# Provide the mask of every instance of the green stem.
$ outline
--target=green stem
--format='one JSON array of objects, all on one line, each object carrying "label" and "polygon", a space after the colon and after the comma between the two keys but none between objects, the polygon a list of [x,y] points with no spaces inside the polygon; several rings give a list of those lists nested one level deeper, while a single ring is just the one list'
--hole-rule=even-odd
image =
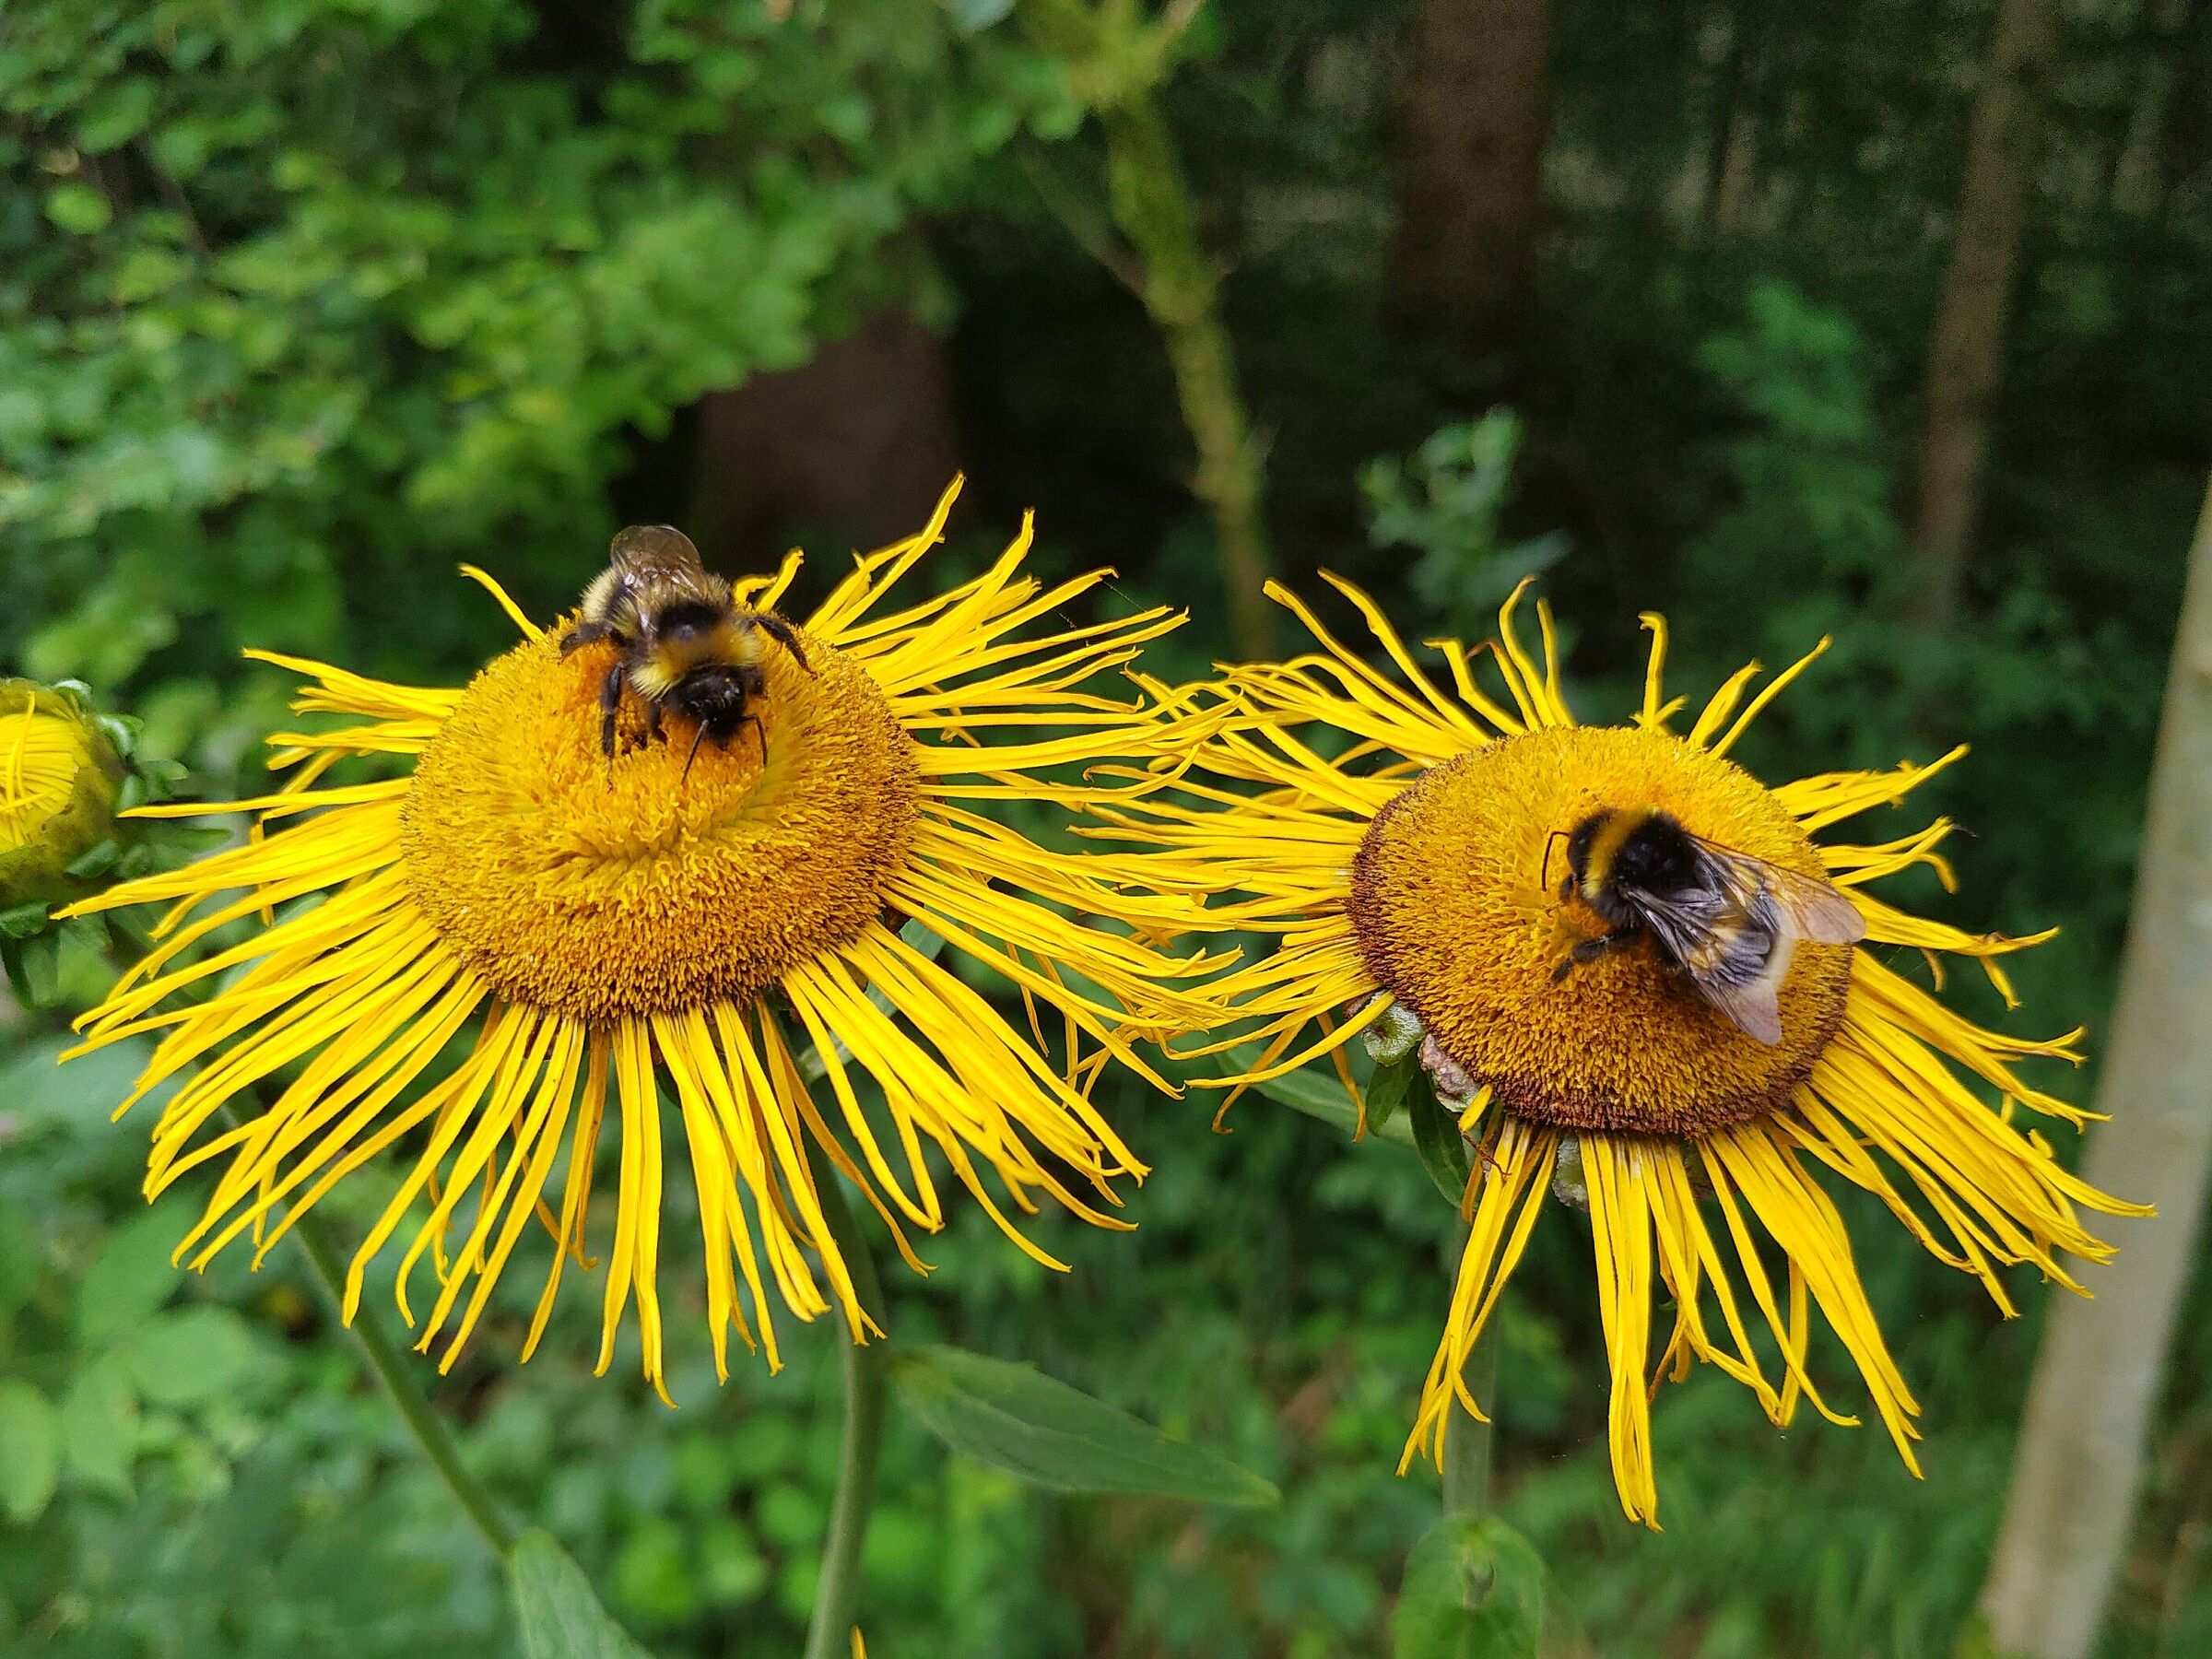
[{"label": "green stem", "polygon": [[[1263,447],[1249,429],[1231,343],[1218,306],[1219,271],[1199,240],[1199,216],[1172,136],[1155,94],[1194,6],[1171,6],[1158,23],[1146,23],[1137,9],[1081,0],[1028,0],[1020,13],[1033,41],[1064,60],[1078,88],[1092,100],[1107,142],[1111,215],[1135,253],[1134,284],[1168,351],[1182,417],[1198,455],[1192,490],[1207,506],[1216,525],[1234,645],[1245,660],[1262,661],[1273,655],[1274,611],[1264,594],[1272,566],[1263,518]],[[1098,251],[1079,218],[1069,224],[1077,240]],[[1127,279],[1120,261],[1107,262]]]},{"label": "green stem", "polygon": [[[504,1561],[512,1547],[513,1535],[488,1494],[465,1466],[453,1438],[419,1384],[408,1358],[389,1340],[373,1311],[363,1305],[350,1323],[345,1319],[345,1278],[340,1252],[316,1216],[298,1215],[290,1229],[318,1277],[334,1315],[348,1329],[420,1448],[488,1546]],[[218,1116],[233,1129],[243,1122],[233,1104],[218,1107]],[[254,1095],[265,1112],[269,1102]]]},{"label": "green stem", "polygon": [[[804,1659],[844,1659],[860,1588],[862,1552],[872,1512],[888,1396],[889,1344],[880,1337],[868,1343],[844,1342],[840,1345],[843,1406],[840,1465],[829,1530]],[[881,1326],[885,1317],[881,1288],[869,1251],[835,1176],[819,1182],[818,1194],[830,1231],[846,1263],[863,1310]]]},{"label": "green stem", "polygon": [[[1446,1513],[1477,1517],[1491,1509],[1494,1423],[1475,1419],[1454,1400],[1445,1444],[1441,1502]],[[1502,1302],[1491,1310],[1490,1317],[1462,1373],[1469,1393],[1495,1418]],[[1447,1272],[1455,1273],[1468,1237],[1469,1226],[1464,1218],[1456,1226]]]},{"label": "green stem", "polygon": [[[359,1308],[349,1327],[364,1356],[422,1451],[487,1544],[503,1561],[512,1547],[513,1535],[490,1497],[463,1464],[453,1440],[415,1377],[408,1357],[394,1346],[371,1309]],[[332,1308],[343,1317],[344,1277],[337,1250],[314,1217],[305,1216],[296,1218],[292,1230],[323,1286]]]}]

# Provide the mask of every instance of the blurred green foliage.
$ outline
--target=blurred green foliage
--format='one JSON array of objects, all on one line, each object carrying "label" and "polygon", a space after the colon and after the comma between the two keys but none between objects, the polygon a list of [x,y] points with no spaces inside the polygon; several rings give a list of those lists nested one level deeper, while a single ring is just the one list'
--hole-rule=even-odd
[{"label": "blurred green foliage", "polygon": [[[1112,561],[1126,596],[1193,603],[1202,622],[1147,658],[1161,675],[1202,673],[1218,620],[1212,553],[1163,361],[1141,312],[1038,202],[1031,174],[1097,176],[1075,96],[994,5],[650,0],[607,8],[497,0],[346,0],[84,6],[29,0],[0,29],[0,632],[8,669],[86,677],[211,794],[246,785],[282,682],[237,660],[241,644],[329,654],[371,673],[450,680],[511,636],[451,567],[483,563],[540,617],[570,600],[618,522],[673,515],[697,461],[694,399],[805,360],[888,300],[944,328],[982,527],[1040,506],[1047,571]],[[1900,881],[1901,895],[1977,926],[2067,925],[2018,973],[2036,1028],[2099,1022],[2109,996],[2183,548],[2211,444],[2200,373],[2212,353],[2212,220],[2199,126],[2145,120],[2164,88],[2204,86],[2205,29],[2126,0],[2068,11],[1966,613],[1939,637],[1906,620],[1902,510],[1971,77],[1994,7],[1556,6],[1550,233],[1515,372],[1435,361],[1393,331],[1388,305],[1394,5],[1225,0],[1202,11],[1165,98],[1219,252],[1254,421],[1270,435],[1270,523],[1287,579],[1341,570],[1416,630],[1480,629],[1490,596],[1536,564],[1576,646],[1571,696],[1587,714],[1625,707],[1641,670],[1638,611],[1665,610],[1685,688],[1835,636],[1830,657],[1753,730],[1742,759],[1770,776],[1977,746],[1895,829],[1944,810],[1965,824],[1959,898]],[[893,1292],[899,1333],[1026,1360],[1265,1476],[1284,1502],[1250,1512],[1037,1492],[893,1423],[861,1620],[877,1657],[1380,1653],[1408,1557],[1435,1517],[1433,1478],[1391,1476],[1444,1301],[1443,1216],[1416,1159],[1251,1100],[1212,1137],[1206,1108],[1112,1087],[1105,1104],[1152,1164],[1127,1238],[1041,1224],[1072,1276],[1045,1275],[966,1211]],[[127,1055],[53,1070],[55,1019],[12,1027],[0,1081],[0,1653],[475,1655],[517,1651],[501,1577],[405,1439],[288,1251],[180,1282],[162,1253],[182,1213],[135,1204],[147,1102],[112,1128]],[[1913,1482],[1878,1434],[1811,1425],[1779,1437],[1725,1379],[1668,1389],[1656,1415],[1664,1535],[1624,1525],[1604,1465],[1605,1386],[1586,1233],[1562,1210],[1538,1230],[1503,1327],[1500,1470],[1508,1517],[1543,1554],[1557,1652],[1612,1655],[1947,1654],[1979,1583],[2033,1335],[1873,1214],[1852,1215],[1861,1267],[1924,1409],[1926,1481]],[[695,1344],[665,1411],[625,1371],[588,1376],[590,1310],[572,1298],[532,1366],[513,1365],[528,1290],[512,1284],[438,1399],[517,1522],[548,1528],[654,1653],[785,1655],[803,1629],[836,1458],[832,1333],[792,1334],[787,1371],[716,1387]],[[2145,1519],[2106,1647],[2112,1658],[2212,1651],[2212,1311],[2200,1286],[2170,1379]],[[84,944],[59,963],[64,1001],[93,994],[104,967]],[[1750,182],[1730,197],[1716,135],[1751,131]],[[702,1293],[670,1260],[671,1330]],[[368,1177],[335,1206],[356,1225],[384,1195]],[[1953,993],[1976,1018],[2006,1018],[1978,982]]]}]

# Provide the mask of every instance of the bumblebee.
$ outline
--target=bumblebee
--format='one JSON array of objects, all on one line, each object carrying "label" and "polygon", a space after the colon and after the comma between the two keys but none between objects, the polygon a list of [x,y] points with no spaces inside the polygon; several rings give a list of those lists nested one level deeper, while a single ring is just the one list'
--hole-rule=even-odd
[{"label": "bumblebee", "polygon": [[779,614],[739,607],[728,581],[704,570],[693,542],[672,525],[630,526],[613,537],[609,567],[584,591],[578,621],[559,642],[562,654],[605,639],[620,648],[601,686],[601,746],[610,759],[616,749],[621,699],[626,687],[643,702],[646,713],[645,743],[660,736],[665,711],[696,722],[685,774],[703,738],[725,747],[741,726],[752,726],[766,763],[768,740],[751,704],[765,689],[763,635],[780,644],[810,676],[813,672],[794,629]]},{"label": "bumblebee", "polygon": [[1564,832],[1570,872],[1558,889],[1561,900],[1582,900],[1607,926],[1606,934],[1579,941],[1553,971],[1555,983],[1573,970],[1649,936],[1660,959],[1744,1032],[1771,1046],[1783,1035],[1777,997],[1797,941],[1850,945],[1865,937],[1864,920],[1846,896],[1828,883],[1702,841],[1662,809],[1644,807],[1598,809]]}]

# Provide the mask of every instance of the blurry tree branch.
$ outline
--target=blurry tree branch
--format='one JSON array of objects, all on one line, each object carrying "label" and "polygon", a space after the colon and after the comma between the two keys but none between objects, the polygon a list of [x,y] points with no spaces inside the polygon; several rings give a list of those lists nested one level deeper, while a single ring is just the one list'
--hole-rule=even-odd
[{"label": "blurry tree branch", "polygon": [[1933,629],[1947,628],[1958,607],[1967,552],[1983,490],[1992,406],[1997,390],[2018,252],[2037,159],[2042,79],[2053,52],[2054,22],[2053,0],[2003,0],[1982,88],[1975,100],[1950,262],[1930,339],[1918,473],[1916,619]]},{"label": "blurry tree branch", "polygon": [[1047,206],[1067,221],[1072,235],[1125,280],[1131,279],[1167,347],[1182,415],[1198,453],[1193,488],[1215,519],[1235,651],[1249,661],[1272,654],[1273,611],[1264,594],[1272,567],[1263,519],[1263,449],[1253,434],[1241,399],[1233,349],[1218,304],[1219,271],[1199,241],[1196,208],[1155,90],[1171,67],[1174,48],[1196,10],[1195,0],[1180,0],[1153,20],[1128,0],[1024,0],[1019,12],[1032,40],[1063,61],[1076,91],[1094,109],[1107,141],[1110,214],[1132,250],[1129,261],[1106,260],[1094,222],[1066,214],[1065,193],[1043,193]]},{"label": "blurry tree branch", "polygon": [[2159,1394],[2173,1325],[2198,1254],[2196,1242],[2212,1158],[2212,494],[2208,494],[2194,538],[2157,746],[2135,905],[2097,1106],[2111,1118],[2091,1131],[2082,1173],[2095,1186],[2159,1206],[2157,1218],[2119,1221],[2111,1228],[2122,1257],[2095,1285],[2095,1300],[2057,1299],[2037,1355],[2008,1502],[1982,1597],[1997,1651],[2045,1659],[2086,1659],[2095,1641],[2135,1514],[2148,1427]]}]

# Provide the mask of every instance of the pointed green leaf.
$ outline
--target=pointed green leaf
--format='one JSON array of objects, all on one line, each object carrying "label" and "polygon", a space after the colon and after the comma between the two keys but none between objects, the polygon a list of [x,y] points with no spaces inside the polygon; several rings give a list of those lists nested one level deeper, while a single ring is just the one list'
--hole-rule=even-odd
[{"label": "pointed green leaf", "polygon": [[1194,1501],[1249,1506],[1273,1504],[1280,1496],[1270,1483],[1205,1448],[1171,1440],[1152,1426],[1026,1366],[946,1347],[902,1349],[892,1361],[891,1375],[903,1404],[947,1446],[1039,1486],[1068,1491],[1139,1493],[1175,1497]]},{"label": "pointed green leaf", "polygon": [[1425,1071],[1408,1086],[1406,1108],[1415,1149],[1438,1189],[1456,1207],[1464,1201],[1472,1163],[1466,1142],[1450,1108],[1437,1099]]},{"label": "pointed green leaf", "polygon": [[0,1380],[0,1514],[22,1526],[36,1521],[53,1494],[58,1473],[61,1435],[58,1412],[39,1390],[19,1379]]},{"label": "pointed green leaf", "polygon": [[1365,1095],[1367,1133],[1371,1135],[1380,1135],[1390,1124],[1397,1112],[1406,1103],[1422,1076],[1417,1048],[1391,1063],[1378,1065],[1368,1085]]},{"label": "pointed green leaf", "polygon": [[[1347,1135],[1355,1132],[1358,1124],[1358,1108],[1331,1070],[1311,1066],[1253,1086],[1255,1091],[1279,1103],[1341,1128]],[[1369,1136],[1411,1147],[1415,1143],[1405,1120],[1394,1111],[1384,1122],[1376,1122],[1371,1097]],[[1232,1075],[1256,1063],[1260,1050],[1256,1046],[1232,1051],[1221,1060],[1224,1075]]]},{"label": "pointed green leaf", "polygon": [[588,1579],[548,1532],[533,1528],[517,1538],[510,1559],[510,1573],[524,1651],[528,1659],[649,1659],[648,1653],[604,1610]]},{"label": "pointed green leaf", "polygon": [[1445,1516],[1429,1529],[1409,1557],[1394,1623],[1394,1659],[1535,1659],[1543,1624],[1545,1586],[1542,1561],[1525,1539],[1495,1517]]}]

